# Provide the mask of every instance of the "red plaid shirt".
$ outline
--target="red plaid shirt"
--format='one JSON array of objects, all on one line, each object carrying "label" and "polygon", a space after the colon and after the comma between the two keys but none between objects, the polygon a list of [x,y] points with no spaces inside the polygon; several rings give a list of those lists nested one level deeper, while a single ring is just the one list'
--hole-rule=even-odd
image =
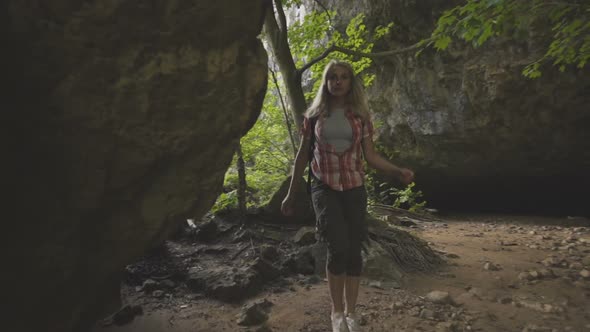
[{"label": "red plaid shirt", "polygon": [[[321,116],[317,119],[315,126],[315,142],[313,150],[313,157],[311,165],[313,174],[322,182],[326,184],[333,190],[342,191],[358,187],[364,185],[364,169],[362,157],[362,147],[361,143],[363,138],[367,138],[372,139],[373,131],[373,127],[370,120],[365,121],[364,126],[362,120],[351,111],[349,110],[346,114],[352,129],[353,137],[353,141],[350,147],[342,153],[337,153],[332,145],[328,144],[321,136],[324,120]],[[304,118],[302,129],[302,136],[306,139],[310,139],[310,119]]]}]

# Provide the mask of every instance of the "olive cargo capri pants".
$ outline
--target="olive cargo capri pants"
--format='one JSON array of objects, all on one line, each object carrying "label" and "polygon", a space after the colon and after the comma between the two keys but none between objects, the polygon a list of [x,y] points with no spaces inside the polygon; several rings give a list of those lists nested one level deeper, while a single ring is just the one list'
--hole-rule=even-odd
[{"label": "olive cargo capri pants", "polygon": [[330,188],[325,184],[314,179],[312,187],[312,201],[316,216],[316,224],[320,241],[327,242],[327,270],[336,276],[345,273],[350,276],[360,276],[362,269],[361,242],[366,238],[367,230],[367,224],[365,219],[367,204],[367,193],[364,186],[342,191],[337,191]]}]

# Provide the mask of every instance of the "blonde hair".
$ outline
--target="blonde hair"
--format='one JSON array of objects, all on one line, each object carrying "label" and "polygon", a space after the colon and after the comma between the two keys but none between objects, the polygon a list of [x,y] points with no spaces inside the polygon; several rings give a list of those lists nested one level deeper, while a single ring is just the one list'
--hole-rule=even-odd
[{"label": "blonde hair", "polygon": [[311,118],[318,116],[325,116],[329,114],[329,106],[330,94],[327,87],[327,79],[328,75],[333,68],[337,66],[341,67],[347,70],[351,78],[351,88],[347,96],[347,103],[351,108],[352,112],[364,120],[369,117],[369,110],[367,98],[361,81],[354,73],[352,66],[347,62],[340,60],[331,60],[326,66],[323,72],[320,88],[311,105],[304,114],[306,117]]}]

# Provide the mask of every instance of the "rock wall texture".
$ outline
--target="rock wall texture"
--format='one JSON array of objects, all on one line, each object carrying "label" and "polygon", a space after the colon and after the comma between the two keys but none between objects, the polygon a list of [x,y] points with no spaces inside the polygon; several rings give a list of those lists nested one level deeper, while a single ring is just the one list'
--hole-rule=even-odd
[{"label": "rock wall texture", "polygon": [[231,0],[207,1],[101,1],[14,1],[2,3],[3,40],[9,41],[2,55],[6,97],[2,100],[8,148],[4,187],[11,197],[8,239],[3,243],[9,253],[9,296],[13,331],[57,331],[80,330],[119,297],[119,274],[127,263],[161,241],[186,217],[200,217],[210,208],[221,189],[224,174],[231,160],[236,142],[254,123],[260,111],[267,84],[267,57],[259,38],[267,2]]},{"label": "rock wall texture", "polygon": [[[376,81],[368,91],[376,120],[379,124],[379,140],[392,152],[395,162],[415,168],[417,186],[424,191],[431,206],[464,210],[578,213],[590,214],[586,198],[590,193],[590,130],[590,68],[560,72],[553,67],[545,67],[541,79],[530,80],[520,74],[524,66],[542,55],[548,44],[547,31],[536,27],[527,41],[504,40],[499,38],[476,50],[456,42],[448,52],[427,51],[417,59],[411,54],[375,60]],[[399,1],[325,1],[325,5],[338,11],[337,25],[343,26],[350,17],[365,12],[369,27],[394,21],[396,25],[389,39],[375,46],[377,51],[410,45],[429,36],[441,12],[456,5],[458,1]]]}]

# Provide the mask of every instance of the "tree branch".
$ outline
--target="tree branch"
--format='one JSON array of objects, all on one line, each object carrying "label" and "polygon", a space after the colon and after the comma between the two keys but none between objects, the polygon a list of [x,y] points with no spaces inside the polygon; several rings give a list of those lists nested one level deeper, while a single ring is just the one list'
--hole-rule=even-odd
[{"label": "tree branch", "polygon": [[300,69],[296,69],[296,76],[300,78],[303,73],[304,72],[316,63],[320,61],[326,57],[331,53],[335,51],[335,46],[333,45],[328,48],[321,54],[307,63],[302,67]]},{"label": "tree branch", "polygon": [[285,13],[284,11],[280,0],[274,0],[275,7],[278,15],[278,23],[282,34],[287,34],[287,23]]},{"label": "tree branch", "polygon": [[333,45],[326,49],[322,54],[315,58],[311,60],[302,67],[296,70],[296,74],[300,77],[304,72],[316,63],[327,57],[330,53],[335,52],[339,52],[350,55],[354,56],[372,58],[372,59],[377,58],[400,54],[410,52],[419,49],[428,43],[433,39],[428,38],[410,46],[398,49],[380,52],[372,53],[367,53],[356,51],[339,46]]},{"label": "tree branch", "polygon": [[321,8],[322,6],[322,8],[326,14],[327,15],[330,27],[332,27],[333,30],[334,28],[330,14],[327,8],[318,0],[314,0]]}]

